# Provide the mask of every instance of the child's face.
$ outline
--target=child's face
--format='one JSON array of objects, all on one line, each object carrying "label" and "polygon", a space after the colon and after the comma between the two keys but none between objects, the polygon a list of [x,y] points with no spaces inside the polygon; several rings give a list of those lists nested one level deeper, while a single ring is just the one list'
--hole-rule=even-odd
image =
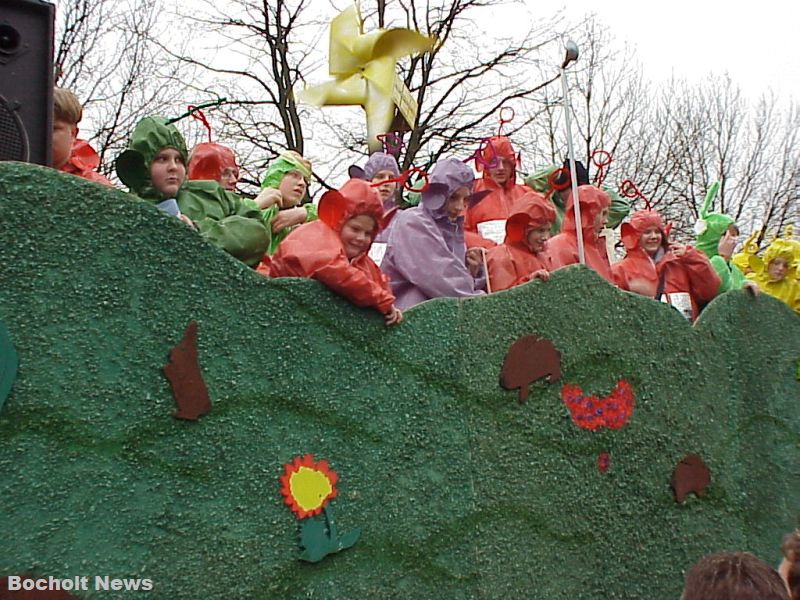
[{"label": "child's face", "polygon": [[462,186],[452,193],[446,202],[445,208],[448,217],[450,221],[455,221],[463,212],[465,205],[466,197],[468,196],[469,192],[465,186]]},{"label": "child's face", "polygon": [[609,213],[609,207],[604,207],[596,216],[594,222],[594,229],[595,233],[599,234],[604,228],[608,221]]},{"label": "child's face", "polygon": [[388,170],[384,170],[376,173],[371,180],[373,184],[381,182],[386,182],[378,186],[377,190],[380,196],[381,201],[383,202],[393,194],[397,187],[397,182],[393,181],[387,181],[395,178],[392,172]]},{"label": "child's face", "polygon": [[662,234],[659,228],[654,226],[652,226],[645,229],[645,231],[640,235],[639,245],[648,255],[653,256],[658,252],[662,242]]},{"label": "child's face", "polygon": [[498,164],[496,167],[490,168],[488,170],[489,177],[496,183],[502,187],[508,181],[511,175],[512,169],[512,165],[510,160],[504,158],[498,159]]},{"label": "child's face", "polygon": [[551,224],[537,227],[528,227],[525,234],[525,239],[530,250],[535,254],[543,251],[550,236],[550,230]]},{"label": "child's face", "polygon": [[65,165],[70,157],[72,145],[77,137],[78,129],[76,125],[60,120],[53,120],[52,148],[52,162],[53,168],[59,169]]},{"label": "child's face", "polygon": [[232,191],[236,191],[236,186],[239,179],[239,168],[227,167],[222,170],[218,181],[225,190]]},{"label": "child's face", "polygon": [[150,166],[150,176],[153,187],[162,194],[168,197],[175,197],[186,176],[186,167],[184,163],[183,158],[178,150],[173,148],[164,148],[156,154]]},{"label": "child's face", "polygon": [[290,170],[284,174],[280,182],[278,189],[281,194],[282,200],[281,204],[282,208],[287,208],[295,206],[299,203],[305,192],[306,188],[306,182],[301,173],[295,170]]},{"label": "child's face", "polygon": [[372,241],[372,235],[376,226],[375,220],[368,215],[358,215],[347,220],[342,227],[340,233],[340,237],[348,260],[351,260],[360,254],[367,251]]},{"label": "child's face", "polygon": [[771,281],[774,282],[779,282],[788,274],[788,263],[785,258],[778,257],[769,262],[767,268],[767,272]]}]

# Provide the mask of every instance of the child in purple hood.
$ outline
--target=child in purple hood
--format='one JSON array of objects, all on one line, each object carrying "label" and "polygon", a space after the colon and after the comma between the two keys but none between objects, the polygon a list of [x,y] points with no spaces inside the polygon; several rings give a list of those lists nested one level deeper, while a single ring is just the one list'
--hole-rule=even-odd
[{"label": "child in purple hood", "polygon": [[380,268],[389,276],[397,307],[402,310],[435,297],[470,297],[484,294],[485,278],[479,249],[473,249],[467,254],[464,241],[463,211],[466,204],[475,202],[488,192],[471,194],[474,178],[472,169],[456,158],[445,158],[435,164],[429,175],[429,187],[421,193],[420,205],[401,212],[394,219],[388,241],[388,247]]}]

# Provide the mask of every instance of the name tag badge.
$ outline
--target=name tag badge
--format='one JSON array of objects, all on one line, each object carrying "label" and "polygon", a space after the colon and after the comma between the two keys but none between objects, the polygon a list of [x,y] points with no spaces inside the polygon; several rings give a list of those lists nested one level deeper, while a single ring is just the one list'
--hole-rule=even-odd
[{"label": "name tag badge", "polygon": [[380,266],[386,252],[387,247],[387,243],[373,242],[367,255],[379,266]]},{"label": "name tag badge", "polygon": [[499,245],[504,242],[506,232],[505,231],[506,219],[499,219],[497,220],[485,221],[477,224],[478,233],[484,238],[492,241]]},{"label": "name tag badge", "polygon": [[692,309],[691,298],[689,294],[684,292],[680,292],[678,293],[663,294],[661,298],[661,302],[668,304],[680,312],[686,319],[691,321],[692,317]]}]

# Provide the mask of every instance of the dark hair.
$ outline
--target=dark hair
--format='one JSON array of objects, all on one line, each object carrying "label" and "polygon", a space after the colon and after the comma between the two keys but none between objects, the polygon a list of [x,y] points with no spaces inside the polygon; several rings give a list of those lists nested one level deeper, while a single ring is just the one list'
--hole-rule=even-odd
[{"label": "dark hair", "polygon": [[687,572],[682,600],[790,600],[785,584],[776,571],[763,561],[749,553],[723,553],[709,554],[701,559]]}]

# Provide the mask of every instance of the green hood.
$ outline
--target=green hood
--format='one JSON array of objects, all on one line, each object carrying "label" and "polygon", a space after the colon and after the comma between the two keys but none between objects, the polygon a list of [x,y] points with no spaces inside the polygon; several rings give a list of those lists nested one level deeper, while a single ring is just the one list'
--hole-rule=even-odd
[{"label": "green hood", "polygon": [[166,197],[152,187],[149,169],[152,161],[158,152],[167,147],[177,149],[183,158],[184,164],[188,164],[188,155],[185,142],[178,130],[163,117],[156,116],[142,119],[136,126],[129,140],[128,147],[116,160],[116,171],[121,181],[129,187],[130,191],[145,199],[162,200]]},{"label": "green hood", "polygon": [[719,186],[719,182],[713,182],[709,188],[700,211],[700,217],[695,226],[696,238],[697,240],[696,247],[710,258],[716,256],[718,253],[717,247],[721,238],[729,227],[735,223],[734,219],[727,215],[720,213],[709,213],[708,211],[717,193]]},{"label": "green hood", "polygon": [[280,156],[270,164],[264,177],[261,185],[261,189],[272,188],[278,189],[281,180],[288,171],[295,170],[299,171],[308,182],[311,177],[311,173],[306,166],[299,162],[293,160],[284,154]]}]

